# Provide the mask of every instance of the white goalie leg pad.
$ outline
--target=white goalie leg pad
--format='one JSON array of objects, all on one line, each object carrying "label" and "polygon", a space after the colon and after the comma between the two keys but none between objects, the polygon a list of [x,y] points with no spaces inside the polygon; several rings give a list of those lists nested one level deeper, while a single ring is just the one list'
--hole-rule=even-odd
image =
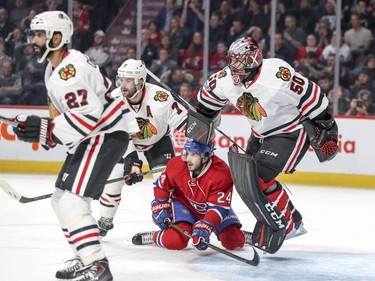
[{"label": "white goalie leg pad", "polygon": [[71,241],[76,249],[80,258],[85,265],[89,265],[95,261],[105,258],[105,255],[101,248],[98,228],[95,219],[91,214],[91,206],[92,198],[82,197],[65,190],[55,206],[60,222],[67,228]]},{"label": "white goalie leg pad", "polygon": [[[109,184],[107,184],[104,189],[99,201],[100,203],[100,213],[101,217],[109,218],[113,218],[115,215],[119,206],[121,199],[121,194],[124,184],[123,180]],[[116,164],[112,171],[111,175],[110,175],[109,179],[115,178],[119,178],[123,176],[123,164]]]}]

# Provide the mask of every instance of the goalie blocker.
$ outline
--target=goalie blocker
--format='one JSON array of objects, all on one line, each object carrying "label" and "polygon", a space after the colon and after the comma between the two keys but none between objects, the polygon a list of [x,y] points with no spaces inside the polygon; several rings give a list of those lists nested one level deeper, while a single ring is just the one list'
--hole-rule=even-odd
[{"label": "goalie blocker", "polygon": [[[258,180],[258,174],[256,164],[254,159],[251,155],[237,153],[238,149],[236,146],[232,146],[228,153],[228,160],[235,187],[242,200],[251,211],[257,220],[251,239],[251,244],[256,247],[266,252],[273,254],[277,252],[282,245],[286,235],[287,227],[287,223],[282,213],[268,199],[261,190]],[[242,171],[248,171],[245,173]]]},{"label": "goalie blocker", "polygon": [[221,116],[219,111],[215,113],[215,115],[211,118],[206,117],[198,112],[192,110],[188,110],[188,116],[186,129],[185,134],[186,137],[197,141],[202,144],[207,144],[212,138],[215,132],[215,128],[219,126],[220,122],[220,118]]}]

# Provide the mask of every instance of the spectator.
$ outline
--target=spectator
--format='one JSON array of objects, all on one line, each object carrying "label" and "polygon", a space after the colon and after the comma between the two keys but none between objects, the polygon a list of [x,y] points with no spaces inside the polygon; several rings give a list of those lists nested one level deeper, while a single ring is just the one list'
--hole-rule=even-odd
[{"label": "spectator", "polygon": [[179,94],[180,96],[191,105],[194,107],[195,107],[198,105],[198,101],[192,97],[193,93],[193,89],[191,85],[188,83],[183,83],[180,85]]},{"label": "spectator", "polygon": [[299,23],[299,27],[301,28],[308,34],[314,33],[314,31],[315,25],[317,21],[317,17],[315,12],[312,6],[312,1],[310,0],[301,0],[299,3],[299,8],[295,15],[296,15],[297,18]]},{"label": "spectator", "polygon": [[12,57],[13,61],[17,64],[21,58],[22,57],[24,45],[25,41],[23,37],[23,33],[20,27],[14,27],[12,32],[10,32],[5,40],[5,41],[7,45],[8,54]]},{"label": "spectator", "polygon": [[159,51],[159,59],[153,60],[151,65],[150,70],[153,73],[158,77],[161,77],[163,73],[164,73],[176,67],[177,66],[177,62],[169,58],[169,54],[167,49],[161,48]]},{"label": "spectator", "polygon": [[3,60],[1,65],[2,67],[2,74],[0,77],[0,104],[5,105],[18,105],[18,100],[22,92],[22,84],[20,75],[13,73],[12,60]]},{"label": "spectator", "polygon": [[30,25],[31,21],[36,15],[36,11],[33,9],[31,9],[26,17],[23,18],[20,24],[20,27],[23,33],[26,34],[27,34],[29,29],[30,29]]},{"label": "spectator", "polygon": [[202,32],[203,30],[204,17],[204,13],[201,6],[201,0],[184,0],[183,9],[181,15],[181,25],[187,27],[191,33],[199,32]]},{"label": "spectator", "polygon": [[304,62],[304,68],[305,66],[308,70],[308,78],[313,81],[316,82],[324,75],[324,71],[323,73],[324,68],[318,61],[318,59],[315,52],[309,52],[306,54],[306,58]]},{"label": "spectator", "polygon": [[270,15],[268,12],[267,14],[262,10],[263,8],[261,5],[260,0],[249,0],[246,6],[248,7],[243,7],[239,12],[238,16],[241,21],[246,29],[252,26],[257,26],[261,28],[264,34],[267,34],[270,24]]},{"label": "spectator", "polygon": [[82,0],[73,0],[73,10],[72,8],[73,19],[74,31],[73,38],[72,43],[73,41],[73,48],[82,51],[86,50],[89,46],[87,44],[89,38],[88,37],[88,32],[90,25],[89,14],[82,6]]},{"label": "spectator", "polygon": [[295,52],[305,44],[306,37],[305,33],[301,28],[297,26],[297,21],[295,16],[291,15],[287,15],[285,19],[285,28],[283,32],[283,35],[286,41],[287,45],[289,45],[293,50],[293,52]]},{"label": "spectator", "polygon": [[323,73],[318,81],[318,85],[322,88],[320,89],[325,93],[329,93],[333,88],[333,77],[331,76],[327,73]]},{"label": "spectator", "polygon": [[[323,62],[327,61],[329,55],[331,54],[335,54],[336,52],[336,32],[333,32],[330,42],[330,44],[324,47],[321,57],[320,57]],[[339,51],[340,57],[340,62],[345,65],[346,64],[350,62],[351,56],[351,52],[349,46],[342,40],[341,39],[340,49],[340,53]]]},{"label": "spectator", "polygon": [[[350,93],[349,90],[340,85],[338,88],[338,115],[345,115],[349,108],[351,101],[349,98]],[[334,90],[332,89],[328,92],[327,96],[329,100],[329,108],[331,112],[333,112],[334,92]]]},{"label": "spectator", "polygon": [[329,28],[329,24],[328,22],[324,20],[320,20],[316,25],[315,29],[315,33],[318,39],[318,41],[317,46],[323,49],[328,45],[330,44],[331,40],[331,35],[332,33],[330,29]]},{"label": "spectator", "polygon": [[27,8],[26,4],[26,0],[15,0],[15,6],[10,12],[10,13],[9,17],[14,26],[20,26],[21,21],[29,14],[29,8]]},{"label": "spectator", "polygon": [[352,99],[349,110],[347,111],[345,115],[354,116],[363,116],[374,115],[375,113],[375,108],[373,103],[372,102],[371,92],[369,90],[363,89],[362,90],[358,92],[358,98],[356,99]]},{"label": "spectator", "polygon": [[352,28],[348,30],[344,33],[344,37],[345,41],[349,46],[351,50],[352,54],[353,61],[355,61],[358,56],[362,56],[367,54],[370,49],[373,37],[372,32],[368,29],[361,26],[360,18],[358,14],[353,13],[350,20]]},{"label": "spectator", "polygon": [[366,3],[370,1],[360,0],[358,0],[356,5],[353,9],[353,11],[357,13],[359,15],[361,26],[362,26],[370,30],[374,30],[375,29],[375,25],[374,10],[375,6],[374,5],[374,1],[372,1],[372,8],[370,3],[368,4]]},{"label": "spectator", "polygon": [[330,30],[334,30],[336,26],[336,5],[335,1],[337,0],[327,0],[325,6],[324,10],[322,12],[320,20],[327,21],[329,24],[329,28]]},{"label": "spectator", "polygon": [[165,5],[158,13],[156,18],[157,24],[159,27],[161,32],[166,33],[170,32],[170,25],[171,19],[175,16],[179,16],[180,12],[175,9],[174,0],[165,0]]},{"label": "spectator", "polygon": [[[285,41],[282,33],[276,33],[275,36],[275,57],[278,58],[282,59],[289,63],[291,65],[293,64],[294,54],[290,48],[285,44]],[[268,53],[268,57],[270,57],[269,55]]]},{"label": "spectator", "polygon": [[136,48],[134,47],[130,47],[127,49],[126,58],[127,59],[136,59]]},{"label": "spectator", "polygon": [[161,81],[169,86],[175,93],[179,93],[179,90],[182,83],[186,83],[193,84],[194,82],[194,78],[192,74],[186,72],[181,68],[177,66],[177,67],[166,72],[160,77]]},{"label": "spectator", "polygon": [[[11,60],[11,57],[8,56],[6,52],[6,44],[4,39],[0,37],[0,63],[5,60]],[[0,75],[2,75],[2,67],[0,67]]]},{"label": "spectator", "polygon": [[285,24],[286,10],[285,3],[282,1],[277,1],[276,12],[276,32],[283,32],[283,31],[285,28]]},{"label": "spectator", "polygon": [[183,68],[187,69],[192,71],[201,73],[203,66],[203,54],[204,56],[203,47],[203,36],[201,32],[195,32],[193,38],[193,39],[189,47],[184,53],[183,57],[182,58],[182,64]]},{"label": "spectator", "polygon": [[22,79],[23,91],[19,103],[25,105],[47,105],[47,95],[45,86],[44,81],[44,74],[47,63],[38,63],[37,57],[34,53],[33,44],[26,44],[23,50],[23,54],[22,58],[19,63],[19,73]]},{"label": "spectator", "polygon": [[218,12],[220,16],[220,24],[226,34],[229,33],[230,28],[231,28],[234,17],[233,14],[233,10],[230,1],[229,1],[223,0],[225,1],[221,1],[220,7],[218,11]]},{"label": "spectator", "polygon": [[369,90],[372,94],[372,100],[375,100],[375,81],[371,80],[369,71],[366,69],[362,69],[359,73],[354,85],[352,85],[350,89],[351,91],[351,97],[353,98],[357,98],[360,90],[364,89]]},{"label": "spectator", "polygon": [[182,27],[180,23],[180,17],[176,16],[171,19],[170,24],[170,28],[169,35],[173,43],[174,47],[178,50],[184,50],[189,46],[191,39],[191,34],[189,30],[185,27]]},{"label": "spectator", "polygon": [[148,69],[151,65],[153,60],[158,58],[157,57],[157,47],[153,44],[150,41],[150,33],[149,29],[145,28],[141,30],[141,60],[143,60]]},{"label": "spectator", "polygon": [[12,22],[9,20],[8,15],[8,11],[4,8],[0,7],[0,37],[4,38],[3,39],[7,38],[8,34],[13,31],[12,30],[14,26]]},{"label": "spectator", "polygon": [[224,41],[219,41],[217,44],[217,50],[216,52],[212,54],[210,61],[210,69],[212,73],[219,71],[225,67],[226,67],[227,63],[227,58],[226,58],[228,47]]},{"label": "spectator", "polygon": [[92,46],[87,50],[86,49],[85,55],[87,55],[93,63],[99,66],[106,76],[111,76],[112,72],[112,61],[108,46],[105,43],[105,35],[104,31],[100,30],[97,30],[94,34],[94,42]]},{"label": "spectator", "polygon": [[316,34],[309,34],[307,37],[306,41],[306,45],[298,49],[297,53],[294,59],[296,61],[302,64],[304,64],[305,59],[308,52],[313,52],[315,53],[317,58],[319,59],[322,53],[322,48],[318,47],[317,44],[317,39],[315,35]]},{"label": "spectator", "polygon": [[217,52],[216,51],[217,45],[219,41],[221,41],[225,40],[226,35],[224,30],[220,25],[220,14],[217,12],[213,12],[211,15],[209,25],[209,49],[211,53]]},{"label": "spectator", "polygon": [[175,47],[174,43],[168,34],[166,34],[162,36],[161,40],[161,44],[160,48],[166,49],[168,53],[169,57],[169,59],[177,62],[178,63],[179,63],[181,58],[180,57],[178,50]]},{"label": "spectator", "polygon": [[151,20],[148,25],[148,28],[150,32],[150,42],[156,46],[156,47],[160,47],[161,36],[162,36],[160,32],[159,33],[159,28],[156,21],[152,20]]},{"label": "spectator", "polygon": [[257,26],[251,26],[247,32],[244,36],[248,36],[254,38],[258,44],[258,45],[262,51],[263,54],[267,54],[269,50],[267,43],[268,39],[264,34],[261,28]]},{"label": "spectator", "polygon": [[227,36],[227,40],[226,38],[227,45],[229,45],[236,40],[242,36],[244,31],[244,27],[242,22],[241,20],[237,18],[232,21],[232,24],[230,28],[229,34]]},{"label": "spectator", "polygon": [[[335,56],[334,54],[330,54],[327,59],[326,64],[323,68],[323,72],[333,77],[334,77],[335,61]],[[349,72],[347,67],[343,65],[340,65],[339,70],[339,82],[347,87],[349,84],[348,78],[349,76]]]}]

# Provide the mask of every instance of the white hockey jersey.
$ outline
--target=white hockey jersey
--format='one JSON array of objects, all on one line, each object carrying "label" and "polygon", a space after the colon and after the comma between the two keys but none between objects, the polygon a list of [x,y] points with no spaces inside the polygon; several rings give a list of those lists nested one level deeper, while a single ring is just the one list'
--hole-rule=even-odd
[{"label": "white hockey jersey", "polygon": [[80,52],[75,50],[68,50],[60,64],[54,70],[51,64],[48,64],[45,74],[45,80],[49,101],[50,116],[53,120],[54,125],[53,134],[73,152],[78,144],[82,141],[98,134],[102,134],[117,131],[125,131],[131,134],[139,130],[136,120],[122,100],[116,100],[110,103],[106,99],[106,95],[111,85],[111,81],[100,73],[99,67],[91,63],[88,58]]},{"label": "white hockey jersey", "polygon": [[187,110],[173,98],[170,92],[159,86],[146,82],[142,92],[142,98],[140,104],[137,105],[133,105],[128,102],[126,98],[122,98],[121,89],[117,88],[110,94],[114,97],[121,97],[134,114],[137,120],[140,131],[132,135],[133,143],[136,151],[145,151],[151,148],[155,144],[164,136],[169,133],[171,128],[174,128],[183,131],[185,128],[187,116]]},{"label": "white hockey jersey", "polygon": [[328,99],[317,84],[300,75],[294,68],[284,61],[279,59],[264,59],[258,75],[250,82],[234,85],[229,67],[226,67],[222,70],[211,75],[200,90],[197,97],[198,101],[206,107],[213,110],[218,111],[230,101],[242,114],[248,118],[255,136],[260,138],[277,134],[291,132],[301,128],[300,119],[307,117],[312,119],[325,110],[328,105]]}]

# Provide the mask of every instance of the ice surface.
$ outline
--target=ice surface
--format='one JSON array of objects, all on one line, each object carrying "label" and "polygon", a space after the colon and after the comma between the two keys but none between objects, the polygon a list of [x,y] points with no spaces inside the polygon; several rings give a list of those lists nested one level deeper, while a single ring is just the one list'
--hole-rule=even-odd
[{"label": "ice surface", "polygon": [[[277,281],[302,280],[324,281],[329,280],[375,280],[375,190],[292,185],[288,187],[292,194],[292,200],[303,216],[307,234],[284,242],[280,251],[274,255],[260,253],[261,261],[257,268],[238,261],[209,249],[201,253],[191,246],[182,251],[170,251],[154,246],[136,246],[131,243],[132,236],[139,231],[156,230],[156,226],[152,223],[149,204],[153,196],[151,179],[145,179],[142,183],[129,187],[124,187],[122,202],[114,221],[115,226],[102,241],[103,247],[109,259],[112,272],[116,281],[169,280],[207,280],[211,281],[224,280],[230,281],[253,280],[273,280]],[[70,248],[63,235],[50,205],[50,199],[24,204],[19,203],[0,191],[0,281],[46,281],[54,280],[55,272],[63,266],[64,261],[72,256]],[[53,192],[56,175],[30,175],[0,174],[0,178],[6,180],[18,191],[25,196],[32,197]],[[255,222],[251,214],[235,192],[233,199],[233,207],[244,226],[243,229],[252,230]],[[251,259],[251,247],[247,246],[242,250],[233,253]],[[98,218],[99,202],[92,204],[94,215]],[[213,235],[211,243],[221,246]]]}]

